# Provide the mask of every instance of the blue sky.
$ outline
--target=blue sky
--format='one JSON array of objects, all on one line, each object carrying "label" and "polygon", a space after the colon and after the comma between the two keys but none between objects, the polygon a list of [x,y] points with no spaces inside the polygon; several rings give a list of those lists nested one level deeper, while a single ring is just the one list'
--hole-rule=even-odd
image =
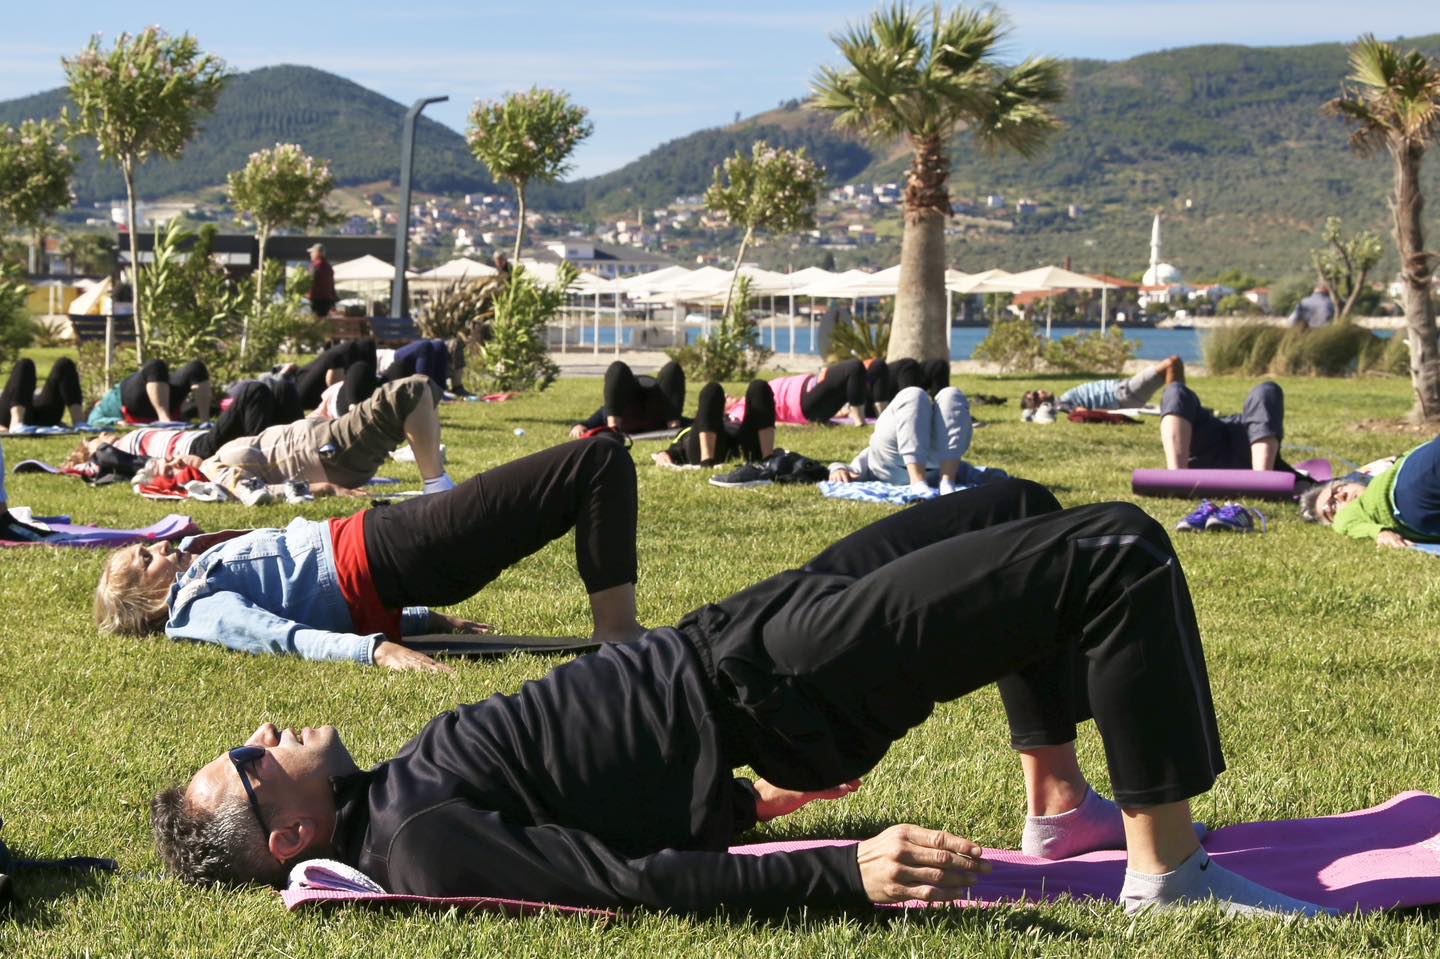
[{"label": "blue sky", "polygon": [[[63,84],[58,58],[81,49],[95,31],[108,37],[155,23],[174,33],[188,31],[237,70],[292,62],[330,70],[407,104],[418,96],[448,94],[451,101],[430,107],[426,114],[462,131],[472,101],[536,84],[566,89],[591,111],[596,133],[576,154],[577,176],[598,174],[622,165],[667,140],[773,107],[780,101],[804,94],[817,64],[835,59],[830,35],[870,12],[874,5],[843,0],[722,0],[709,4],[629,0],[589,3],[352,0],[342,3],[259,0],[220,4],[70,0],[64,3],[14,3],[6,12],[0,39],[0,100],[21,96]],[[1364,31],[1388,38],[1440,32],[1440,4],[1423,0],[1010,0],[1002,5],[1014,25],[1008,50],[1017,58],[1030,53],[1114,59],[1159,49],[1217,42],[1278,46],[1352,39]]]}]

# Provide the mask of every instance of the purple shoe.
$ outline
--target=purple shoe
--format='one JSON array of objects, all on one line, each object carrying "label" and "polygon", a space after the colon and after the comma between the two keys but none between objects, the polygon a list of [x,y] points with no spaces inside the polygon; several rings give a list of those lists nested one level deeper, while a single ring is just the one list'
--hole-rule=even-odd
[{"label": "purple shoe", "polygon": [[1256,510],[1249,509],[1237,503],[1227,503],[1206,519],[1204,526],[1205,531],[1227,531],[1247,533],[1256,531],[1254,518],[1258,517],[1262,524],[1261,531],[1265,531],[1267,524],[1264,516]]},{"label": "purple shoe", "polygon": [[1219,508],[1207,499],[1202,501],[1197,509],[1178,523],[1175,531],[1186,532],[1202,532],[1206,530],[1208,521],[1219,512]]}]

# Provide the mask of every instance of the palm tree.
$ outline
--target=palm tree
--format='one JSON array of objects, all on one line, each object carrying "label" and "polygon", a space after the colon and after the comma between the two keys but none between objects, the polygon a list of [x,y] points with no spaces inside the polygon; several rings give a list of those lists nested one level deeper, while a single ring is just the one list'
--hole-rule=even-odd
[{"label": "palm tree", "polygon": [[1060,125],[1050,108],[1066,95],[1059,61],[1035,57],[1008,68],[998,62],[995,49],[1005,36],[1004,17],[993,8],[943,10],[938,3],[928,14],[900,2],[876,11],[867,22],[833,38],[848,66],[843,71],[823,66],[815,80],[811,107],[834,112],[836,129],[860,131],[882,142],[905,137],[913,152],[904,195],[904,227],[899,281],[888,358],[947,359],[944,227],[951,211],[947,182],[950,170],[948,140],[963,127],[987,150],[1010,149],[1027,158],[1036,154]]},{"label": "palm tree", "polygon": [[1437,254],[1425,252],[1422,217],[1424,201],[1420,186],[1420,173],[1427,145],[1440,139],[1440,63],[1412,50],[1404,54],[1368,34],[1361,37],[1350,52],[1351,73],[1341,88],[1341,95],[1327,104],[1330,111],[1355,125],[1349,143],[1363,155],[1388,150],[1394,162],[1394,184],[1391,203],[1394,219],[1394,237],[1401,259],[1402,297],[1407,326],[1412,382],[1417,401],[1413,416],[1423,420],[1440,419],[1440,341],[1430,289]]}]

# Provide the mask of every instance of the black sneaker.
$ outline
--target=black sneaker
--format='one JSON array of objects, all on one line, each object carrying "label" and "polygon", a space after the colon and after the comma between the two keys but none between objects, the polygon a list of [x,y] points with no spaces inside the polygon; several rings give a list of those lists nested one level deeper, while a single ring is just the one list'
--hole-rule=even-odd
[{"label": "black sneaker", "polygon": [[774,481],[773,468],[769,462],[746,463],[728,474],[711,477],[709,481],[711,485],[724,488],[750,488],[771,485]]}]

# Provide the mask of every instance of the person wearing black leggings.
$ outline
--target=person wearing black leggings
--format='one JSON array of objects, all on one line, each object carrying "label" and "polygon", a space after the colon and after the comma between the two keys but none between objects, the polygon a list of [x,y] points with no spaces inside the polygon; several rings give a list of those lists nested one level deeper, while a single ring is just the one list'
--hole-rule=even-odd
[{"label": "person wearing black leggings", "polygon": [[[119,417],[131,423],[147,423],[162,420],[211,419],[213,395],[209,372],[202,360],[193,360],[183,366],[172,376],[167,362],[158,359],[149,361],[111,391],[118,396]],[[115,407],[111,397],[107,395],[96,408],[105,415]]]},{"label": "person wearing black leggings", "polygon": [[689,465],[712,466],[737,458],[747,462],[760,462],[774,453],[776,413],[774,395],[768,382],[754,379],[747,388],[740,421],[733,420],[726,416],[726,398],[722,386],[715,382],[708,383],[700,392],[695,419],[667,450],[652,455],[657,465]]},{"label": "person wearing black leggings", "polygon": [[617,360],[608,367],[605,375],[603,392],[604,404],[590,417],[571,428],[571,436],[577,436],[588,430],[605,426],[626,433],[640,433],[682,426],[687,422],[683,416],[686,387],[686,378],[682,367],[675,361],[667,362],[654,376],[636,375],[626,363]]},{"label": "person wearing black leggings", "polygon": [[930,360],[922,362],[911,358],[902,358],[892,362],[876,360],[869,371],[874,385],[872,398],[878,413],[902,390],[911,387],[921,387],[933,398],[940,390],[950,386],[950,364],[948,360]]},{"label": "person wearing black leggings", "polygon": [[376,345],[373,337],[364,339],[339,341],[328,347],[311,363],[293,374],[293,378],[298,394],[301,407],[305,410],[312,410],[320,404],[324,389],[340,380],[349,366],[359,362],[368,362],[373,369],[376,363]]},{"label": "person wearing black leggings", "polygon": [[863,424],[863,413],[871,397],[872,381],[876,379],[861,360],[855,359],[833,364],[822,371],[812,387],[801,397],[801,408],[805,419],[810,422],[824,424],[848,406],[857,423]]},{"label": "person wearing black leggings", "polygon": [[203,536],[175,551],[143,545],[118,551],[106,562],[96,594],[95,616],[102,630],[124,633],[166,632],[171,638],[215,643],[253,654],[290,653],[307,659],[348,660],[400,669],[438,669],[431,659],[404,646],[405,635],[451,630],[478,631],[478,627],[420,607],[458,603],[473,596],[511,566],[574,529],[577,568],[590,599],[596,642],[625,642],[643,632],[635,618],[637,497],[634,465],[623,445],[610,436],[553,447],[482,473],[450,489],[325,522],[296,518],[285,528]]},{"label": "person wearing black leggings", "polygon": [[82,389],[75,361],[67,357],[60,357],[53,365],[42,390],[36,392],[37,376],[34,361],[28,358],[18,359],[0,397],[0,416],[8,416],[9,430],[14,431],[24,426],[48,427],[61,425],[66,411],[70,414],[72,426],[84,422]]},{"label": "person wearing black leggings", "polygon": [[[841,798],[939,704],[998,683],[1026,781],[1031,820],[1068,853],[1124,847],[1129,859],[1120,899],[1131,912],[1214,899],[1226,911],[1320,912],[1228,872],[1199,847],[1187,800],[1210,789],[1224,766],[1197,624],[1180,564],[1162,527],[1132,504],[1108,503],[1061,511],[1052,494],[1034,484],[1010,481],[934,499],[860,530],[815,557],[629,644],[603,647],[510,694],[451,710],[426,726],[396,757],[362,773],[331,726],[296,733],[263,724],[241,750],[219,755],[185,786],[166,789],[152,803],[152,823],[162,861],[191,882],[283,882],[292,863],[321,856],[347,862],[391,893],[434,896],[502,896],[574,906],[772,913],[805,906],[868,909],[870,903],[960,900],[990,869],[981,847],[946,831],[897,824],[862,842],[760,856],[727,853],[738,833],[816,800]],[[1119,807],[1094,795],[1075,758],[1076,723],[1095,717]],[[243,762],[261,771],[250,817]],[[895,796],[925,769],[896,768]],[[763,777],[753,782],[734,777],[746,765]],[[264,776],[276,764],[298,776]]]}]

